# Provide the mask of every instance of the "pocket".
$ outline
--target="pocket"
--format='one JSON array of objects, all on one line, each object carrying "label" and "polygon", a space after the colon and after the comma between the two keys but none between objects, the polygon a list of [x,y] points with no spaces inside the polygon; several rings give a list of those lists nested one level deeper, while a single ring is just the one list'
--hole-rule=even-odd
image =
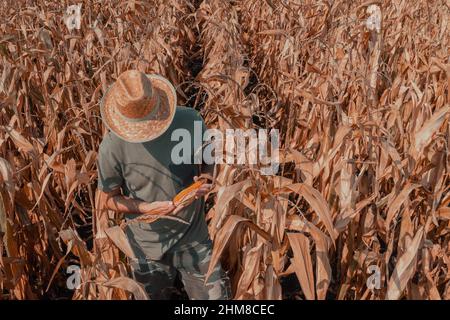
[{"label": "pocket", "polygon": [[[199,243],[189,248],[177,253],[177,260],[176,264],[179,269],[184,271],[189,274],[198,277],[203,276],[207,273],[212,256],[212,242],[209,240],[202,243]],[[215,276],[212,273],[211,277]],[[217,264],[220,265],[220,263]]]}]

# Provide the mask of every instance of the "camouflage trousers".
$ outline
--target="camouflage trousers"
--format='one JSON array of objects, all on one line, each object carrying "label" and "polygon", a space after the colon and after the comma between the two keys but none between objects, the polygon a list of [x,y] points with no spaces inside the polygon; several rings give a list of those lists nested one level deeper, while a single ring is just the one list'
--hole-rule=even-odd
[{"label": "camouflage trousers", "polygon": [[144,258],[135,259],[131,261],[132,275],[134,279],[145,287],[146,291],[151,299],[162,300],[169,299],[176,280],[177,275],[181,275],[181,280],[188,295],[191,300],[227,300],[231,298],[230,280],[222,268],[219,261],[205,284],[205,278],[211,258],[212,252],[212,243],[209,241],[202,244],[198,244],[185,250],[166,253],[161,260],[152,260]]}]

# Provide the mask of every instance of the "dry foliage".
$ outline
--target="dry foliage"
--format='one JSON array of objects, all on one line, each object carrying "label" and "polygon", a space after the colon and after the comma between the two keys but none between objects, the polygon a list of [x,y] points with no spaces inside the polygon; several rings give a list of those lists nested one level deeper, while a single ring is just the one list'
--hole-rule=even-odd
[{"label": "dry foliage", "polygon": [[[450,299],[449,121],[450,101],[449,2],[445,0],[337,1],[256,0],[82,1],[82,29],[69,32],[63,22],[64,9],[74,1],[5,0],[0,5],[0,194],[0,299],[58,298],[74,294],[66,289],[67,265],[81,264],[82,286],[72,297],[76,299],[147,299],[142,287],[128,277],[125,256],[132,256],[120,228],[109,225],[115,214],[101,209],[104,201],[96,192],[96,152],[104,130],[99,115],[99,98],[122,71],[132,68],[163,74],[176,85],[181,103],[201,110],[210,128],[277,128],[281,131],[281,164],[278,176],[261,176],[258,166],[220,165],[208,217],[210,232],[215,242],[211,268],[220,258],[232,276],[235,299],[280,299],[286,296],[281,283],[295,274],[301,287],[288,297],[300,299]],[[374,265],[380,268],[380,289],[370,290],[366,282]],[[365,23],[370,15],[377,15],[374,4],[381,8],[380,30]]]}]

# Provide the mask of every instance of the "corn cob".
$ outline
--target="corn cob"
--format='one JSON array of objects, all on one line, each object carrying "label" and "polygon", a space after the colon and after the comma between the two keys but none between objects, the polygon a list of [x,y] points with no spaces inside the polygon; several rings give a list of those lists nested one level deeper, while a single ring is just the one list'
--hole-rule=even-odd
[{"label": "corn cob", "polygon": [[188,187],[180,192],[173,198],[173,202],[176,207],[189,205],[190,203],[194,201],[194,198],[197,191],[202,185],[206,183],[206,179],[199,179]]}]

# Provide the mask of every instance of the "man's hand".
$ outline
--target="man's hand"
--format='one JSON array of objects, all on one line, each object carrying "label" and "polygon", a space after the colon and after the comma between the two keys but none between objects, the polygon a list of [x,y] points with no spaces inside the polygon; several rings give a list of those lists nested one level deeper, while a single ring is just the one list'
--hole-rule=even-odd
[{"label": "man's hand", "polygon": [[175,207],[172,201],[157,201],[149,203],[139,200],[126,197],[121,194],[120,189],[117,189],[110,192],[105,193],[106,197],[106,205],[108,209],[127,214],[144,214],[167,215],[174,211]]},{"label": "man's hand", "polygon": [[[146,202],[142,202],[139,206],[139,212],[141,215],[137,217],[137,220],[142,221],[147,223],[151,223],[159,219],[159,217],[153,217],[154,215],[163,216],[169,215],[171,213],[175,211],[175,206],[172,201],[155,201],[150,203]],[[147,218],[146,215],[150,215]]]},{"label": "man's hand", "polygon": [[[208,184],[204,183],[196,192],[195,195],[195,199],[198,199],[206,195],[212,188],[212,184]],[[201,178],[205,178],[201,176],[195,176],[194,179],[194,181],[196,181]]]},{"label": "man's hand", "polygon": [[172,201],[156,201],[151,203],[143,202],[139,207],[139,212],[143,214],[150,214],[167,215],[171,213],[175,210],[175,206]]},{"label": "man's hand", "polygon": [[165,218],[167,219],[174,220],[178,221],[182,223],[189,224],[184,220],[169,214],[175,212],[177,208],[175,206],[172,201],[156,201],[151,203],[141,202],[139,209],[140,215],[122,224],[122,229],[129,224],[136,222],[151,223],[157,220]]}]

